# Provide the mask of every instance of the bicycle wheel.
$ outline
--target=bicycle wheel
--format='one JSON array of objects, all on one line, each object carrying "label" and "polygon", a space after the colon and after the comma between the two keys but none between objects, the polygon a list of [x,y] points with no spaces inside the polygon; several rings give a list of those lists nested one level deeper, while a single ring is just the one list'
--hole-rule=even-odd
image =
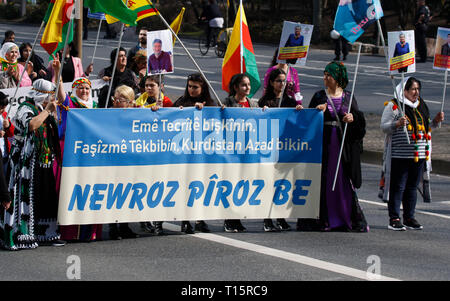
[{"label": "bicycle wheel", "polygon": [[199,48],[200,52],[203,56],[207,54],[209,49],[209,42],[208,44],[205,36],[201,36],[198,41],[199,43]]},{"label": "bicycle wheel", "polygon": [[222,41],[219,41],[215,47],[215,51],[216,55],[220,58],[223,58],[225,56],[226,50],[227,45]]}]

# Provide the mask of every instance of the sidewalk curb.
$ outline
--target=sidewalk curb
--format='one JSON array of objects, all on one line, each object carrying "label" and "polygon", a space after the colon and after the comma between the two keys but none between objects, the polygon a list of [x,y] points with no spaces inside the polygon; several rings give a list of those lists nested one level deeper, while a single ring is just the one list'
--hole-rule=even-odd
[{"label": "sidewalk curb", "polygon": [[[383,157],[383,153],[381,152],[366,150],[365,149],[361,155],[361,162],[364,163],[375,164],[380,166],[380,168],[381,168]],[[441,160],[437,159],[432,159],[432,174],[438,174],[443,175],[450,176],[450,162],[448,161]]]}]

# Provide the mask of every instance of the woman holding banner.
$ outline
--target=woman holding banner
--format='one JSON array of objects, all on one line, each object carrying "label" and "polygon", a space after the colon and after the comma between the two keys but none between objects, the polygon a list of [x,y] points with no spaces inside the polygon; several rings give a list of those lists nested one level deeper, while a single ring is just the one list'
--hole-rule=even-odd
[{"label": "woman holding banner", "polygon": [[[361,187],[361,168],[360,157],[362,141],[366,131],[364,114],[358,108],[357,101],[353,98],[349,114],[348,107],[350,103],[351,92],[345,90],[348,83],[347,68],[341,63],[337,62],[331,62],[325,67],[323,80],[326,88],[315,93],[308,107],[324,111],[322,170],[320,208],[320,220],[299,219],[297,223],[297,230],[303,231],[318,230],[337,230],[363,232],[367,232],[369,228],[359,205],[355,189]],[[344,128],[343,123],[348,123],[347,133],[345,138],[344,149],[334,191],[332,190]]]},{"label": "woman holding banner", "polygon": [[173,105],[172,101],[162,91],[164,86],[163,81],[163,75],[148,75],[143,79],[145,91],[140,97],[136,99],[136,106],[139,107],[151,108],[157,105],[160,107],[172,107]]},{"label": "woman holding banner", "polygon": [[15,118],[15,138],[13,142],[9,161],[11,174],[9,185],[9,190],[13,197],[12,201],[4,206],[5,210],[0,216],[0,244],[7,250],[31,249],[43,245],[64,246],[65,242],[60,240],[60,236],[57,230],[56,220],[58,208],[58,195],[56,189],[56,181],[53,170],[54,165],[61,160],[61,152],[59,142],[57,125],[53,116],[57,105],[54,95],[55,85],[48,81],[40,79],[34,82],[33,87],[25,101],[19,106]]},{"label": "woman holding banner", "polygon": [[[191,107],[195,106],[197,109],[201,109],[205,106],[216,106],[210,95],[209,87],[203,77],[199,73],[195,73],[188,76],[187,82],[184,94],[175,102],[173,106],[181,109],[184,107]],[[202,221],[196,221],[195,227],[195,231],[200,231],[205,233],[210,232],[209,228],[205,222],[201,220]],[[189,222],[190,221],[182,221],[181,227],[181,231],[187,234],[193,234],[194,230]]]},{"label": "woman holding banner", "polygon": [[[11,42],[6,42],[0,50],[0,89],[16,88],[18,84],[21,88],[22,87],[32,86],[32,82],[29,77],[27,72],[23,72],[25,67],[18,63],[18,59],[20,58],[20,54],[19,49],[17,45]],[[23,75],[21,82],[19,83],[22,73]]]},{"label": "woman holding banner", "polygon": [[[67,122],[67,114],[70,109],[85,108],[91,109],[97,107],[97,104],[91,99],[91,83],[89,79],[85,77],[79,77],[72,82],[72,92],[70,96],[65,92],[62,80],[60,82],[58,97],[58,106],[57,110],[58,124],[58,130],[60,141],[60,146],[63,155],[64,151],[64,145]],[[69,241],[84,241],[88,242],[97,240],[101,238],[102,229],[102,225],[71,225],[69,226],[61,226],[60,229],[62,239]],[[59,54],[57,54],[52,63],[52,68],[56,74],[59,74],[61,63],[59,59]],[[61,176],[61,169],[62,159],[55,172],[57,176],[57,191],[59,192]]]},{"label": "woman holding banner", "polygon": [[[248,76],[242,73],[233,76],[230,81],[229,86],[229,96],[224,100],[223,107],[230,107],[253,108],[257,108],[259,103],[248,98],[251,90],[250,80]],[[239,219],[232,219],[228,220],[224,220],[224,228],[225,232],[245,232],[246,228],[244,227]]]},{"label": "woman holding banner", "polygon": [[292,98],[296,100],[298,104],[302,105],[303,96],[301,95],[300,88],[298,73],[296,69],[292,67],[285,63],[277,63],[278,53],[278,48],[274,55],[271,63],[271,67],[266,71],[264,78],[264,93],[269,85],[269,76],[272,71],[276,69],[281,69],[287,74],[286,85],[287,94]]},{"label": "woman holding banner", "polygon": [[[419,224],[415,218],[415,210],[417,199],[417,187],[423,172],[424,166],[430,157],[431,149],[431,128],[436,128],[444,119],[444,113],[440,112],[431,121],[429,110],[424,100],[420,97],[421,83],[415,78],[409,76],[404,83],[403,87],[401,82],[397,87],[397,95],[401,95],[400,100],[394,99],[386,103],[381,120],[381,128],[386,135],[385,142],[384,166],[385,178],[385,190],[389,192],[388,200],[389,222],[388,229],[396,231],[403,231],[407,229],[422,230],[423,226]],[[400,207],[403,203],[403,224],[400,218]],[[404,129],[406,125],[410,142],[409,144]],[[405,108],[402,115],[399,108],[402,104]]]},{"label": "woman holding banner", "polygon": [[[302,105],[297,103],[294,99],[288,96],[286,86],[286,74],[283,70],[279,69],[275,69],[270,72],[268,80],[268,85],[262,97],[258,102],[259,107],[263,107],[265,109],[272,107],[276,108],[283,107],[292,107],[298,110],[304,109]],[[264,219],[264,232],[272,232],[280,230],[289,231],[291,228],[284,218],[278,218],[277,221],[278,229],[275,227],[271,219]]]}]

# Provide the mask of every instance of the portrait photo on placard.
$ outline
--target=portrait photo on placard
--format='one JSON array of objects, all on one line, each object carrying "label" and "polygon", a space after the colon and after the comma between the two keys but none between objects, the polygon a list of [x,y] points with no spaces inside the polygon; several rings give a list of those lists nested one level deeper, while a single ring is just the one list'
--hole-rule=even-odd
[{"label": "portrait photo on placard", "polygon": [[446,70],[450,69],[450,28],[446,28],[438,27],[435,50],[433,69]]},{"label": "portrait photo on placard", "polygon": [[147,68],[148,74],[161,74],[172,73],[174,72],[173,51],[172,33],[168,30],[161,30],[159,31],[151,31],[147,33]]},{"label": "portrait photo on placard", "polygon": [[388,32],[389,58],[389,70],[392,75],[400,73],[414,73],[416,70],[415,49],[414,30],[410,30],[408,31],[404,31]]},{"label": "portrait photo on placard", "polygon": [[294,22],[284,21],[278,52],[277,63],[286,63],[291,65],[295,65],[304,66],[306,62],[313,30],[314,25],[308,25]]}]

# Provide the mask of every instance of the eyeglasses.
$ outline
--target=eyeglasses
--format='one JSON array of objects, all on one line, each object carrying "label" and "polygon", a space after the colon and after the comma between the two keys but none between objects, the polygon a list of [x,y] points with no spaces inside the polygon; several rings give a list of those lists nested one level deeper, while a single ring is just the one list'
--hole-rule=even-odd
[{"label": "eyeglasses", "polygon": [[118,97],[114,97],[113,95],[112,99],[114,102],[127,103],[131,103],[131,101],[125,98]]}]

